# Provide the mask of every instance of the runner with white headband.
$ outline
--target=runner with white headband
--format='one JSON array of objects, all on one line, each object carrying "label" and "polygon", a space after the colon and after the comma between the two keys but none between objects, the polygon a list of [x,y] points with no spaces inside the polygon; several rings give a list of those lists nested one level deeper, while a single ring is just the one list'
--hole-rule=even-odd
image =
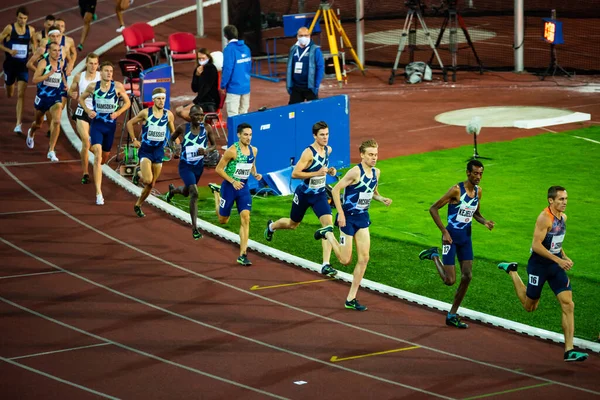
[{"label": "runner with white headband", "polygon": [[[138,217],[144,217],[145,215],[140,207],[149,195],[157,180],[161,173],[164,154],[164,148],[167,144],[171,133],[175,131],[174,122],[174,117],[171,111],[165,109],[166,97],[166,88],[158,87],[153,90],[152,97],[154,105],[151,108],[143,110],[133,118],[127,122],[127,131],[135,147],[139,148],[138,155],[140,162],[140,167],[137,167],[132,180],[135,185],[139,184],[140,177],[145,186],[140,196],[134,206],[134,210]],[[135,135],[134,126],[139,123],[143,123],[140,142]]]}]

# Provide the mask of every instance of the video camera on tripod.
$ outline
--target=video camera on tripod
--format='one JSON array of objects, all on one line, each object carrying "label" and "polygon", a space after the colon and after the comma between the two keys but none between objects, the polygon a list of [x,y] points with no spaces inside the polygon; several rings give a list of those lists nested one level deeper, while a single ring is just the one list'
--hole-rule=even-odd
[{"label": "video camera on tripod", "polygon": [[411,9],[416,10],[418,7],[423,14],[424,11],[427,7],[425,3],[421,0],[405,0],[405,6]]}]

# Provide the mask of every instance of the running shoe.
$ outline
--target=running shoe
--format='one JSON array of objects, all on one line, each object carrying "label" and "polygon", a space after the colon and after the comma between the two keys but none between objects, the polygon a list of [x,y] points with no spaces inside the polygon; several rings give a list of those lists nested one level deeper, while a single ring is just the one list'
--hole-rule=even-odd
[{"label": "running shoe", "polygon": [[268,220],[266,228],[264,232],[264,236],[267,241],[272,241],[273,235],[274,233],[275,232],[270,230],[270,225],[273,221],[272,220]]},{"label": "running shoe", "polygon": [[193,231],[193,237],[196,241],[197,240],[203,237],[201,233],[199,232],[197,228],[194,228]]},{"label": "running shoe", "polygon": [[94,13],[93,16],[93,21],[96,21],[98,18],[96,13]]},{"label": "running shoe", "polygon": [[47,138],[50,138],[51,136],[51,132],[49,129],[46,134]]},{"label": "running shoe", "polygon": [[439,250],[437,247],[433,247],[426,250],[421,251],[419,254],[419,259],[423,260],[427,259],[432,260],[434,256],[439,256]]},{"label": "running shoe", "polygon": [[321,274],[331,277],[333,277],[337,275],[338,271],[331,266],[330,264],[327,264],[323,266],[321,270]]},{"label": "running shoe", "polygon": [[564,353],[564,361],[567,362],[580,362],[585,361],[588,357],[588,353],[578,352],[572,349]]},{"label": "running shoe", "polygon": [[56,155],[55,151],[49,151],[47,154],[47,158],[51,160],[53,162],[58,162],[59,160]]},{"label": "running shoe", "polygon": [[96,197],[96,205],[104,205],[104,199],[102,194],[97,194]]},{"label": "running shoe", "polygon": [[363,305],[360,304],[356,298],[354,299],[349,301],[345,301],[345,308],[348,309],[352,309],[358,311],[363,311],[367,310],[367,307]]},{"label": "running shoe", "polygon": [[33,149],[34,147],[34,137],[30,135],[31,133],[31,129],[29,129],[27,135],[26,144],[28,148]]},{"label": "running shoe", "polygon": [[252,264],[250,260],[248,259],[246,254],[243,254],[237,258],[237,263],[238,263],[244,266],[251,266]]},{"label": "running shoe", "polygon": [[216,193],[214,192],[220,193],[221,185],[220,185],[213,183],[209,183],[208,186],[211,190],[212,193]]},{"label": "running shoe", "polygon": [[169,191],[166,196],[166,199],[167,203],[171,203],[171,201],[174,196],[174,195],[173,191],[175,190],[175,186],[173,184],[169,184]]},{"label": "running shoe", "polygon": [[134,205],[134,210],[138,217],[143,218],[141,217],[145,217],[145,215],[142,210],[141,207],[141,206]]},{"label": "running shoe", "polygon": [[499,264],[498,263],[498,268],[505,271],[507,273],[511,273],[509,272],[514,271],[516,272],[518,268],[518,264],[515,262],[503,262]]},{"label": "running shoe", "polygon": [[77,46],[77,51],[82,52],[84,47],[82,46],[84,45],[80,44]]},{"label": "running shoe", "polygon": [[139,166],[137,166],[134,170],[132,178],[132,183],[137,186],[139,185],[139,181],[140,177],[139,178],[138,172],[141,170]]},{"label": "running shoe", "polygon": [[90,174],[84,174],[81,180],[81,183],[84,184],[88,184],[90,182],[89,175]]},{"label": "running shoe", "polygon": [[448,314],[446,318],[446,325],[451,326],[462,329],[464,329],[468,328],[468,324],[462,322],[460,317],[456,314]]},{"label": "running shoe", "polygon": [[23,134],[22,130],[22,126],[23,125],[20,124],[16,125],[13,131],[13,132],[18,134],[21,135]]},{"label": "running shoe", "polygon": [[118,33],[121,33],[125,28],[125,26],[121,25],[120,27],[116,29],[117,34]]},{"label": "running shoe", "polygon": [[314,232],[314,236],[315,240],[324,239],[326,239],[326,236],[325,236],[327,232],[333,232],[333,227],[332,225],[328,225],[328,226],[323,227]]}]

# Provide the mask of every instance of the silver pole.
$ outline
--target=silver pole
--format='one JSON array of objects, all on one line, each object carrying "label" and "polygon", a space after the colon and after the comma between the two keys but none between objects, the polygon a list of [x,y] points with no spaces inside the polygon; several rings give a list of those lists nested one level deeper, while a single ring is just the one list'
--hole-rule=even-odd
[{"label": "silver pole", "polygon": [[204,29],[204,23],[203,4],[203,0],[196,0],[196,14],[197,32],[197,36],[199,37],[203,37],[205,36]]},{"label": "silver pole", "polygon": [[356,0],[356,35],[357,55],[360,61],[363,66],[365,65],[364,40],[364,0]]},{"label": "silver pole", "polygon": [[224,37],[223,32],[223,28],[229,24],[228,11],[228,0],[221,0],[221,28],[222,46],[223,50],[226,47],[227,43],[227,39]]},{"label": "silver pole", "polygon": [[524,0],[514,0],[514,60],[515,68],[514,72],[520,73],[524,71]]}]

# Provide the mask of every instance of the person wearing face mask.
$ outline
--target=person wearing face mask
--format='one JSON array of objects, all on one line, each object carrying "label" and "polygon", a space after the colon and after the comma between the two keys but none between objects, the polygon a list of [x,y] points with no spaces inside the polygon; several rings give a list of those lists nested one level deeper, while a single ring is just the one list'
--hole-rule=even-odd
[{"label": "person wearing face mask", "polygon": [[288,104],[294,104],[317,99],[320,85],[324,75],[324,59],[320,47],[311,41],[309,31],[307,27],[301,27],[298,31],[297,36],[298,42],[290,49],[287,66],[287,83],[286,87],[290,97]]},{"label": "person wearing face mask", "polygon": [[190,123],[190,110],[193,105],[198,105],[206,112],[215,112],[220,101],[218,85],[218,72],[209,51],[205,48],[200,48],[197,53],[197,64],[192,77],[191,88],[197,95],[191,104],[184,106],[180,106],[175,109],[177,115]]}]

